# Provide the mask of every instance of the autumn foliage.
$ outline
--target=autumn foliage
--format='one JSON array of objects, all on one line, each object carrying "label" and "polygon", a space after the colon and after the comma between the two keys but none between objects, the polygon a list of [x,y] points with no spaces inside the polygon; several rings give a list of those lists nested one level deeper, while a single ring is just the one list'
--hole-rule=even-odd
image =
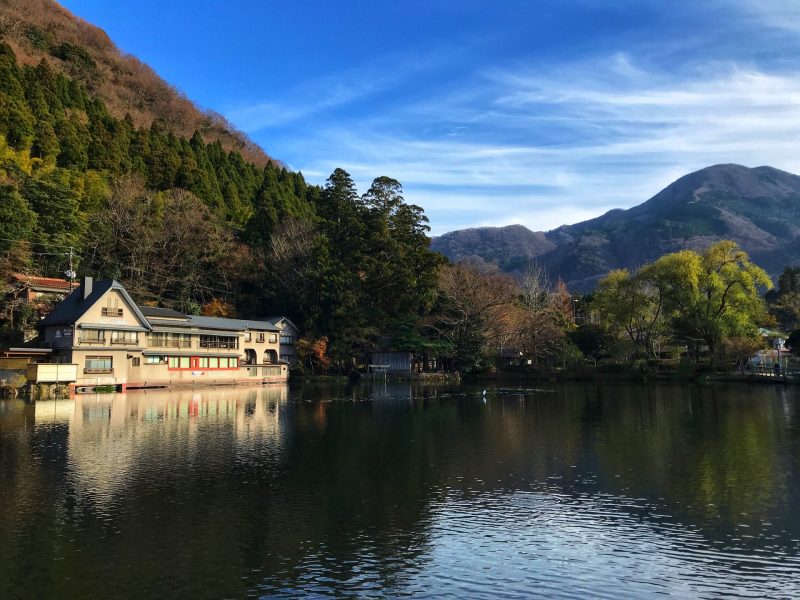
[{"label": "autumn foliage", "polygon": [[301,364],[309,368],[312,373],[323,373],[327,371],[331,364],[330,358],[327,354],[328,344],[328,338],[323,336],[317,339],[300,339],[297,344],[297,355]]}]

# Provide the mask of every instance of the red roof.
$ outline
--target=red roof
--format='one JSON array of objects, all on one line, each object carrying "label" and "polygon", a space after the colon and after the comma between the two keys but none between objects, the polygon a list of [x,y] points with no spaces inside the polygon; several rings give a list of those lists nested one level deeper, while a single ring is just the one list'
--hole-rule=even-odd
[{"label": "red roof", "polygon": [[42,277],[17,273],[12,273],[13,278],[33,288],[42,287],[40,288],[56,289],[68,291],[72,288],[75,288],[80,284],[76,281],[74,281],[71,286],[69,281],[63,279]]}]

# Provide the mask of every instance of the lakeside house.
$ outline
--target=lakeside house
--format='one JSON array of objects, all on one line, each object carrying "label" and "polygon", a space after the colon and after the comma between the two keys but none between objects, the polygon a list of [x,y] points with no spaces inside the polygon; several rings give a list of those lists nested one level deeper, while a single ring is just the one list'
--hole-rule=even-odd
[{"label": "lakeside house", "polygon": [[280,360],[282,329],[273,322],[188,315],[169,309],[137,306],[122,285],[114,280],[93,281],[92,277],[84,277],[76,288],[40,323],[49,364],[32,364],[28,372],[30,381],[69,383],[77,387],[115,386],[122,389],[189,385],[285,382],[288,378],[287,363]]},{"label": "lakeside house", "polygon": [[280,330],[279,339],[280,344],[279,351],[279,360],[293,366],[297,360],[296,348],[299,337],[300,330],[289,318],[282,316],[272,316],[261,320],[271,323]]},{"label": "lakeside house", "polygon": [[[56,303],[61,301],[73,290],[78,286],[78,282],[55,278],[43,277],[21,273],[11,273],[6,284],[7,289],[5,303],[10,309],[10,315],[15,315],[23,305],[29,306],[34,312],[37,317],[46,316]],[[35,324],[26,324],[22,330],[22,341],[26,343],[36,338],[38,334]]]}]

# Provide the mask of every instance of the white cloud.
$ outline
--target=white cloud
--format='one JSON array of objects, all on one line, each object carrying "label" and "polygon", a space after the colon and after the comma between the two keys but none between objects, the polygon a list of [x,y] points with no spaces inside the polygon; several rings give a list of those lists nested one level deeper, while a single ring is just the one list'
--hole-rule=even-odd
[{"label": "white cloud", "polygon": [[[631,53],[619,52],[575,63],[486,71],[445,90],[443,85],[421,101],[398,103],[337,120],[335,127],[318,119],[284,142],[284,152],[293,156],[291,162],[318,184],[337,166],[349,171],[363,191],[374,176],[389,175],[404,183],[407,200],[424,206],[436,235],[451,228],[519,222],[535,229],[546,229],[600,215],[610,207],[629,207],[647,199],[680,175],[719,162],[736,162],[751,166],[766,164],[800,173],[800,76],[797,72],[760,69],[750,64],[693,61],[691,68],[666,70],[640,64]],[[364,88],[339,97],[343,103],[370,91]],[[327,108],[324,103],[305,108],[305,115]],[[238,125],[249,128],[229,113]]]},{"label": "white cloud", "polygon": [[733,0],[733,4],[746,15],[756,18],[763,24],[771,28],[793,32],[800,32],[800,4],[795,0]]}]

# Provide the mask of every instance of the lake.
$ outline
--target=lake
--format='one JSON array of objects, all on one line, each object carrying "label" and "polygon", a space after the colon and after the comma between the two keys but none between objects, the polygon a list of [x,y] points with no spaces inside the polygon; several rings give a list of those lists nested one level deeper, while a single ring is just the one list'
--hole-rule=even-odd
[{"label": "lake", "polygon": [[35,402],[0,400],[0,598],[204,598],[341,596],[635,598],[800,597],[800,388],[788,386],[726,385],[713,386],[557,385],[505,388],[401,384],[195,389]]}]

